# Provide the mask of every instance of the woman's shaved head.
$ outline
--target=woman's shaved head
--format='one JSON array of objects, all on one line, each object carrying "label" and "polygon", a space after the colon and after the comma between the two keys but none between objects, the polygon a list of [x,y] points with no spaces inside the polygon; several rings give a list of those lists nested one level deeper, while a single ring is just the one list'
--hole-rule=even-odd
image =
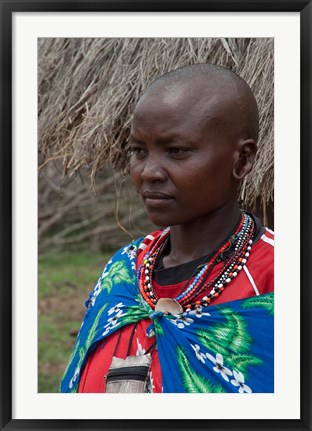
[{"label": "woman's shaved head", "polygon": [[157,94],[161,93],[163,102],[166,102],[166,94],[171,103],[176,99],[177,109],[181,109],[181,104],[190,104],[190,115],[201,115],[203,121],[206,117],[207,121],[214,120],[216,127],[220,127],[220,131],[225,128],[227,133],[233,132],[237,138],[252,139],[257,142],[259,130],[259,117],[257,103],[253,94],[247,83],[238,75],[230,70],[223,67],[211,64],[194,64],[171,71],[161,76],[153,82],[141,99],[137,107],[139,108],[140,102],[153,93]]}]

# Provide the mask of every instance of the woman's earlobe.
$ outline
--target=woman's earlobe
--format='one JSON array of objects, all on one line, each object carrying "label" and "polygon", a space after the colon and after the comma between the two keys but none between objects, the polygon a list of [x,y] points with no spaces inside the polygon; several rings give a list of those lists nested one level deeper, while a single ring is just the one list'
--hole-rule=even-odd
[{"label": "woman's earlobe", "polygon": [[239,148],[237,158],[233,166],[233,176],[236,180],[240,181],[249,173],[250,173],[253,167],[257,149],[256,141],[249,139],[239,142]]}]

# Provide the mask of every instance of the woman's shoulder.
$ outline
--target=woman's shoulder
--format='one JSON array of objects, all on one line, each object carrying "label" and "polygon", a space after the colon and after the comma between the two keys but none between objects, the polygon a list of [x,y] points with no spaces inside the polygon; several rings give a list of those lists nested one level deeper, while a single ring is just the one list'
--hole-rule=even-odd
[{"label": "woman's shoulder", "polygon": [[271,253],[269,252],[273,253],[274,251],[274,232],[270,229],[266,227],[263,227],[261,232],[255,243],[255,248],[257,249],[266,250],[266,252]]},{"label": "woman's shoulder", "polygon": [[137,268],[141,263],[143,259],[143,258],[146,254],[160,237],[164,231],[164,229],[160,229],[152,232],[145,236],[145,237],[141,238],[137,251]]},{"label": "woman's shoulder", "polygon": [[138,253],[150,247],[160,236],[163,232],[164,230],[160,229],[162,230],[156,230],[141,238],[140,244],[138,247]]},{"label": "woman's shoulder", "polygon": [[272,246],[274,246],[274,231],[266,227],[265,226],[264,231],[261,237],[262,241],[264,241],[271,245]]}]

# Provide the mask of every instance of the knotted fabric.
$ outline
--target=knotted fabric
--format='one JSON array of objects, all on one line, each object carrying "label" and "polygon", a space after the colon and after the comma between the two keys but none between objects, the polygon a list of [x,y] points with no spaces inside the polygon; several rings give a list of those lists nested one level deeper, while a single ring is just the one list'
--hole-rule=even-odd
[{"label": "knotted fabric", "polygon": [[89,353],[93,351],[98,343],[125,325],[132,324],[147,318],[151,320],[148,336],[155,335],[162,375],[163,392],[180,393],[190,392],[243,393],[259,392],[265,393],[274,391],[273,357],[274,349],[274,293],[269,293],[213,306],[202,307],[175,315],[156,312],[148,305],[139,292],[136,271],[136,261],[137,251],[142,239],[139,239],[118,251],[105,267],[86,303],[86,312],[77,339],[61,384],[60,392],[77,393],[81,373]]}]

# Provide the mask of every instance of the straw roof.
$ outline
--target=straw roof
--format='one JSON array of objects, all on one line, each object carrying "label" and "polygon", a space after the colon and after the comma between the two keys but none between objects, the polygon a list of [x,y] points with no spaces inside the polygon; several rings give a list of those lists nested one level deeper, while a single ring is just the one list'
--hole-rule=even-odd
[{"label": "straw roof", "polygon": [[93,186],[97,175],[108,163],[121,171],[127,166],[127,142],[133,109],[140,96],[153,80],[160,75],[175,68],[194,63],[212,63],[227,67],[236,72],[248,82],[253,91],[258,102],[260,114],[260,133],[257,160],[253,171],[242,184],[241,195],[247,207],[253,210],[258,209],[266,222],[269,211],[272,217],[273,185],[273,39],[266,38],[96,38],[40,38],[38,44],[38,75],[39,109],[38,129],[40,162],[42,168],[52,160],[62,160],[64,175],[74,175],[83,167],[89,167]]}]

